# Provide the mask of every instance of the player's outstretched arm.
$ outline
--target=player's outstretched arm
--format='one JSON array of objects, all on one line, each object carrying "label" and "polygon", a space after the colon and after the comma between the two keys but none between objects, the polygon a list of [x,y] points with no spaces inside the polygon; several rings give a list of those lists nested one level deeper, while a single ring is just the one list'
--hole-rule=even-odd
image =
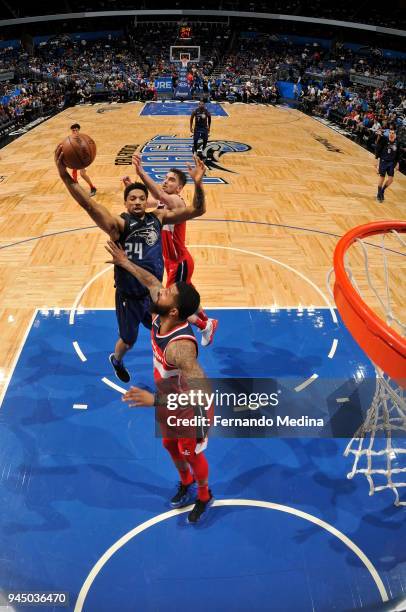
[{"label": "player's outstretched arm", "polygon": [[203,161],[196,155],[194,155],[195,166],[193,167],[188,163],[188,172],[194,182],[195,189],[192,206],[188,206],[179,210],[171,211],[165,210],[161,211],[159,210],[154,213],[161,221],[162,224],[174,224],[189,220],[202,215],[206,212],[205,194],[204,192],[202,183],[206,168]]},{"label": "player's outstretched arm", "polygon": [[167,205],[171,210],[181,206],[183,207],[183,204],[179,196],[167,194],[163,189],[152,180],[142,167],[141,157],[138,153],[134,153],[132,159],[133,164],[137,174],[141,180],[146,186],[151,196],[155,200]]},{"label": "player's outstretched arm", "polygon": [[122,267],[135,277],[140,283],[146,287],[149,291],[153,302],[157,300],[159,291],[162,287],[162,283],[152,274],[143,268],[132,262],[128,258],[124,250],[114,242],[112,240],[107,242],[105,248],[112,258],[111,260],[106,261],[106,263],[112,263]]},{"label": "player's outstretched arm", "polygon": [[101,229],[107,233],[114,240],[118,240],[121,231],[124,229],[124,220],[114,216],[103,206],[95,201],[81,188],[79,184],[74,181],[68,172],[63,160],[63,152],[62,147],[60,144],[55,151],[55,162],[60,176],[66,187],[71,195]]}]

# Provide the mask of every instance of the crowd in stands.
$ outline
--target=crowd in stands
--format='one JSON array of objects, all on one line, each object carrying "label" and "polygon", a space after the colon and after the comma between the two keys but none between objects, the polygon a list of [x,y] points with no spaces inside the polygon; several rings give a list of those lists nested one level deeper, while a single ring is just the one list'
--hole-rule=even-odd
[{"label": "crowd in stands", "polygon": [[305,78],[320,78],[324,80],[348,80],[352,73],[356,73],[370,76],[383,74],[396,76],[406,72],[406,61],[400,59],[384,57],[379,49],[367,48],[356,52],[340,43],[336,42],[330,49],[324,49],[315,42],[300,46],[291,44],[282,38],[276,36],[270,37],[260,36],[252,39],[240,39],[239,43],[234,52],[223,59],[221,72],[228,76],[235,76],[248,75],[252,78],[268,78],[277,77],[283,80],[299,81]]},{"label": "crowd in stands", "polygon": [[63,90],[52,83],[43,83],[23,83],[19,89],[8,86],[0,86],[0,99],[4,100],[4,103],[0,104],[0,122],[4,123],[11,121],[20,126],[30,122],[34,118],[41,114],[45,114],[50,113],[62,108],[64,100]]},{"label": "crowd in stands", "polygon": [[378,138],[392,128],[397,131],[399,145],[401,149],[402,170],[406,170],[406,90],[386,85],[374,88],[360,86],[345,88],[338,83],[326,84],[322,87],[315,85],[309,85],[303,88],[299,97],[299,108],[313,115],[324,118],[336,124],[354,140],[373,151]]},{"label": "crowd in stands", "polygon": [[[277,81],[292,82],[294,95],[301,109],[337,122],[361,142],[372,144],[375,133],[393,124],[405,132],[406,92],[402,88],[405,81],[406,65],[404,60],[384,57],[379,50],[370,49],[354,51],[336,42],[330,49],[323,49],[316,43],[297,46],[278,36],[261,35],[245,38],[230,31],[227,25],[216,24],[203,29],[193,43],[201,46],[202,62],[190,64],[188,77],[193,95],[217,101],[272,104],[281,101]],[[145,26],[132,28],[126,37],[89,42],[82,40],[73,41],[68,37],[57,37],[39,45],[32,55],[23,50],[0,49],[0,70],[15,70],[14,83],[0,83],[0,127],[6,125],[20,126],[38,117],[77,103],[94,102],[100,96],[111,101],[146,100],[158,99],[153,78],[167,74],[176,87],[178,65],[171,63],[168,52],[170,45],[179,43],[176,38],[177,24],[151,24],[146,37]],[[384,77],[381,87],[354,85],[352,81],[353,74],[365,77]]]}]

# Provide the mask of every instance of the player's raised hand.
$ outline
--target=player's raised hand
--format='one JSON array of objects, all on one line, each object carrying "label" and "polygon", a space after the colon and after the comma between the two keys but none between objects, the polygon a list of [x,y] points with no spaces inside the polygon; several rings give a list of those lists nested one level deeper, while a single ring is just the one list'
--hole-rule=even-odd
[{"label": "player's raised hand", "polygon": [[147,406],[154,406],[155,398],[153,394],[146,390],[135,387],[131,387],[122,397],[122,401],[126,402],[130,407]]},{"label": "player's raised hand", "polygon": [[200,183],[202,180],[205,173],[206,169],[204,162],[195,154],[193,155],[194,159],[195,165],[194,169],[190,164],[187,164],[189,174],[192,179],[195,183]]},{"label": "player's raised hand", "polygon": [[138,153],[134,153],[132,157],[132,162],[137,173],[139,176],[143,171],[141,157]]},{"label": "player's raised hand", "polygon": [[63,148],[61,144],[60,144],[55,148],[54,158],[56,166],[61,177],[62,176],[67,173],[66,172],[66,166],[64,162],[63,155]]},{"label": "player's raised hand", "polygon": [[119,246],[111,240],[105,245],[105,248],[110,255],[111,255],[112,259],[105,262],[106,263],[111,263],[116,265],[123,266],[128,262],[128,258],[125,252],[119,244]]}]

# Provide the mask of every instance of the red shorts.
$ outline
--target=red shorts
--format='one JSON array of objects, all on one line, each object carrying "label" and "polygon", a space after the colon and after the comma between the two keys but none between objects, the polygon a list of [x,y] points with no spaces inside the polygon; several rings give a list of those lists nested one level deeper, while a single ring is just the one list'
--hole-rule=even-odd
[{"label": "red shorts", "polygon": [[177,443],[178,450],[180,454],[184,456],[186,460],[188,456],[193,456],[202,452],[207,448],[207,438],[201,439],[196,440],[191,438],[179,438],[175,440],[171,438],[163,438],[162,441],[164,447],[169,449],[172,444]]},{"label": "red shorts", "polygon": [[178,262],[172,262],[165,266],[167,274],[167,279],[166,288],[175,283],[182,281],[192,285],[191,281],[194,269],[194,263],[193,258],[188,254],[182,261]]}]

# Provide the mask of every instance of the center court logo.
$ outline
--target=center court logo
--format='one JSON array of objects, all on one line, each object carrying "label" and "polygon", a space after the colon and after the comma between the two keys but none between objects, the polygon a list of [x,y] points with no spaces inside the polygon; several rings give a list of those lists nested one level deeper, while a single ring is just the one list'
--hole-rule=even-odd
[{"label": "center court logo", "polygon": [[[140,150],[143,167],[150,177],[157,182],[162,182],[166,174],[171,167],[175,167],[180,169],[187,173],[187,163],[193,163],[192,147],[193,143],[192,138],[180,138],[175,136],[159,135],[153,138],[144,145]],[[221,140],[209,141],[203,153],[208,170],[219,170],[229,172],[234,172],[218,162],[220,158],[227,153],[241,153],[251,150],[250,146],[240,142]],[[227,184],[227,181],[220,177],[205,175],[203,182],[206,184]]]}]

